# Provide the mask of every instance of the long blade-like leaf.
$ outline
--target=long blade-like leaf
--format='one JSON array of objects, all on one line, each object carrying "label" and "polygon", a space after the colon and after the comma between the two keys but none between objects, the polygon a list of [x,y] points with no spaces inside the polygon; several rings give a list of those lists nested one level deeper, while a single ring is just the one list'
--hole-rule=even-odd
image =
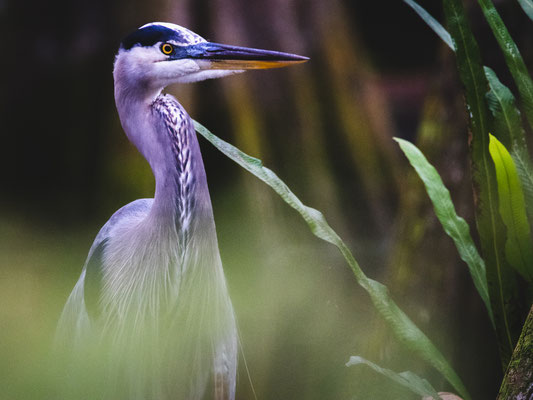
[{"label": "long blade-like leaf", "polygon": [[504,55],[508,67],[519,91],[522,102],[525,115],[531,127],[533,127],[533,82],[518,48],[513,40],[500,16],[491,0],[477,0],[493,33]]},{"label": "long blade-like leaf", "polygon": [[427,160],[420,150],[413,144],[407,141],[401,139],[395,138],[398,143],[424,184],[427,192],[433,204],[435,212],[445,231],[453,240],[462,260],[466,262],[473,280],[474,284],[486,307],[491,320],[494,324],[492,309],[490,302],[486,277],[485,263],[479,254],[470,234],[469,227],[465,220],[457,215],[449,192],[444,185],[440,176],[436,170]]},{"label": "long blade-like leaf", "polygon": [[[503,51],[509,68],[518,87],[523,100],[527,119],[533,127],[533,84],[524,62],[516,45],[512,39],[504,24],[490,0],[479,0],[484,12]],[[402,0],[409,5],[448,46],[451,50],[455,51],[455,46],[449,32],[434,18],[424,9],[413,0]],[[531,19],[533,19],[533,0],[518,0],[521,6]]]},{"label": "long blade-like leaf", "polygon": [[[515,80],[525,104],[526,108],[526,116],[532,125],[531,113],[527,111],[532,109],[531,104],[533,104],[533,85],[524,62],[517,47],[495,9],[490,0],[478,0],[482,6],[486,16],[505,54],[506,60]],[[434,18],[424,9],[413,0],[402,0],[409,5],[448,46],[451,50],[455,51],[455,46],[449,32]],[[520,4],[529,17],[533,20],[533,0],[518,0]]]},{"label": "long blade-like leaf", "polygon": [[[487,96],[489,107],[494,117],[496,125],[493,130],[498,138],[502,141],[504,145],[511,149],[511,155],[515,162],[524,192],[529,221],[531,226],[533,226],[533,166],[528,151],[524,132],[521,122],[520,114],[515,105],[514,97],[509,89],[500,82],[494,72],[489,67],[484,67],[485,73],[491,89]],[[455,48],[449,32],[425,10],[412,0],[403,0],[417,12],[417,13],[440,38],[455,52]],[[519,0],[524,10],[528,10],[530,17],[533,17],[533,0]]]},{"label": "long blade-like leaf", "polygon": [[521,123],[520,114],[514,104],[514,97],[509,89],[504,85],[500,81],[493,70],[488,67],[484,67],[485,75],[489,84],[490,90],[486,95],[489,108],[494,118],[494,123],[493,130],[497,130],[499,140],[509,149],[513,144],[517,143],[525,146],[525,142],[524,131]]},{"label": "long blade-like leaf", "polygon": [[437,392],[427,380],[422,378],[411,371],[406,371],[399,373],[384,368],[359,356],[351,356],[346,366],[365,365],[377,372],[405,387],[417,394],[423,396],[428,396],[436,400],[442,400]]},{"label": "long blade-like leaf", "polygon": [[506,257],[510,264],[529,282],[533,282],[533,249],[531,243],[531,239],[530,228],[526,216],[524,197],[516,169],[510,154],[504,146],[494,136],[490,135],[490,143],[489,148],[496,170],[499,197],[500,213],[507,228],[507,238],[505,247]]},{"label": "long blade-like leaf", "polygon": [[339,249],[353,272],[357,281],[367,292],[376,308],[391,327],[392,331],[402,343],[438,370],[465,400],[471,399],[461,380],[440,352],[427,337],[409,318],[397,305],[390,296],[387,288],[380,283],[367,277],[362,270],[349,249],[333,229],[329,226],[324,217],[318,210],[305,206],[279,178],[274,172],[263,166],[261,161],[246,154],[230,144],[217,137],[195,120],[195,129],[218,149],[227,156],[271,187],[282,199],[299,213],[307,223],[314,234],[321,239],[334,245]]},{"label": "long blade-like leaf", "polygon": [[454,46],[450,35],[443,26],[424,9],[413,0],[402,0],[407,4],[416,12],[443,41],[447,44],[450,49],[454,50]]},{"label": "long blade-like leaf", "polygon": [[476,200],[476,222],[481,242],[482,251],[486,264],[489,290],[503,366],[507,364],[519,332],[519,323],[515,325],[512,305],[507,300],[514,298],[516,291],[513,272],[506,264],[503,252],[505,244],[505,230],[498,211],[498,202],[495,172],[488,148],[489,142],[485,96],[487,84],[477,43],[470,28],[461,0],[444,0],[444,9],[449,31],[453,39],[459,73],[464,86],[467,106],[470,113],[472,173]]},{"label": "long blade-like leaf", "polygon": [[533,19],[533,1],[531,0],[518,0],[519,3],[523,10],[532,21]]},{"label": "long blade-like leaf", "polygon": [[489,68],[485,66],[485,71],[490,87],[490,91],[487,96],[489,107],[494,117],[494,123],[492,130],[494,134],[510,152],[515,164],[522,188],[526,204],[526,208],[530,226],[533,226],[533,165],[528,151],[524,132],[521,122],[520,114],[514,103],[514,97],[509,89],[501,83],[494,72]]}]

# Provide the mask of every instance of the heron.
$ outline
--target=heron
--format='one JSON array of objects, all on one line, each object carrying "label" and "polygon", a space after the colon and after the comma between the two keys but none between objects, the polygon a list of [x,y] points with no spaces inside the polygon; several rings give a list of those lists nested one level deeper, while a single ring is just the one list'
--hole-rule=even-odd
[{"label": "heron", "polygon": [[97,364],[101,377],[98,399],[199,400],[206,397],[218,400],[233,400],[235,396],[237,357],[237,334],[235,317],[222,266],[205,170],[192,120],[177,100],[162,91],[169,85],[222,77],[250,70],[289,66],[306,61],[307,57],[286,53],[213,43],[185,28],[171,23],[153,22],[142,26],[122,40],[114,64],[114,92],[116,107],[125,134],[149,164],[155,179],[154,199],[138,199],[117,210],[97,234],[79,278],[66,303],[58,324],[57,343],[81,365],[99,352]]}]

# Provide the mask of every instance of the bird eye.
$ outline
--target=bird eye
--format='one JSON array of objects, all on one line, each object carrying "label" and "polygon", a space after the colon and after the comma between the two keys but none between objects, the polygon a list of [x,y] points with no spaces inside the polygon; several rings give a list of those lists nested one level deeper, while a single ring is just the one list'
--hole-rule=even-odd
[{"label": "bird eye", "polygon": [[161,45],[161,51],[166,55],[170,55],[173,51],[174,49],[172,45],[168,43],[165,43]]}]

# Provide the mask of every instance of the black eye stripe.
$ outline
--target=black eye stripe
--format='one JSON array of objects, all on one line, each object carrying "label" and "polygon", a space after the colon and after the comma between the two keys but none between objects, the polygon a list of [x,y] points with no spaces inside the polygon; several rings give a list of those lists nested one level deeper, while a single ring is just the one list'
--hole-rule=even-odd
[{"label": "black eye stripe", "polygon": [[122,41],[121,46],[123,49],[128,50],[135,46],[140,46],[147,47],[152,46],[159,42],[171,40],[175,40],[177,42],[181,42],[185,40],[185,37],[180,33],[165,27],[157,25],[153,25],[138,30],[129,35]]}]

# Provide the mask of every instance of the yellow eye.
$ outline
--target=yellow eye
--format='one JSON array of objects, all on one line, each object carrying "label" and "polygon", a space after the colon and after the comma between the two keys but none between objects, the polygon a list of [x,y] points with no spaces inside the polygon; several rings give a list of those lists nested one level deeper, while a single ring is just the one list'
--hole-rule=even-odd
[{"label": "yellow eye", "polygon": [[173,51],[174,49],[172,45],[168,43],[165,43],[161,45],[161,51],[166,55],[170,55]]}]

